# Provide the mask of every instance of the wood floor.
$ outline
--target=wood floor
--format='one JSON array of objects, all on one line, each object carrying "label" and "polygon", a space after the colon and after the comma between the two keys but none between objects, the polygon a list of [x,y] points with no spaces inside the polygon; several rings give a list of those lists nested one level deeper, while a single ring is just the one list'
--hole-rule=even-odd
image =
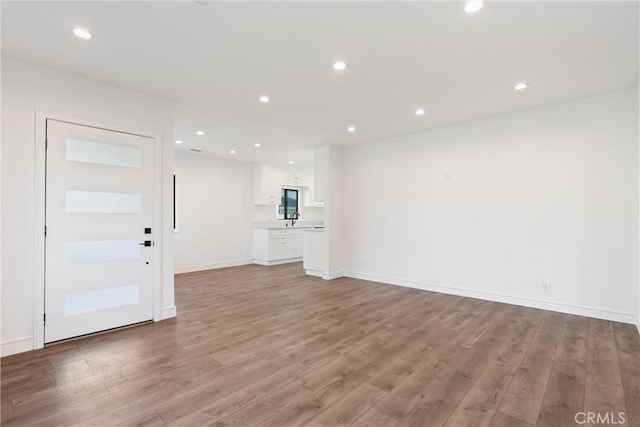
[{"label": "wood floor", "polygon": [[618,413],[623,411],[624,425],[640,426],[640,338],[635,326],[349,279],[338,279],[330,282],[304,276],[300,263],[268,267],[254,265],[181,275],[176,280],[177,319],[89,337],[2,359],[2,426],[46,425],[297,426],[301,425],[408,426],[485,426],[573,425],[576,412],[597,412],[619,422]]}]

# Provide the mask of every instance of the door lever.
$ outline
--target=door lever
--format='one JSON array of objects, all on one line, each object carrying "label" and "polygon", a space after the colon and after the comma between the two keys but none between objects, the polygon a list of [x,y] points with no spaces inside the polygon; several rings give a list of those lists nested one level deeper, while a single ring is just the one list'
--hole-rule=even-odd
[{"label": "door lever", "polygon": [[142,246],[148,247],[152,246],[152,241],[148,240],[146,240],[143,242],[137,243]]}]

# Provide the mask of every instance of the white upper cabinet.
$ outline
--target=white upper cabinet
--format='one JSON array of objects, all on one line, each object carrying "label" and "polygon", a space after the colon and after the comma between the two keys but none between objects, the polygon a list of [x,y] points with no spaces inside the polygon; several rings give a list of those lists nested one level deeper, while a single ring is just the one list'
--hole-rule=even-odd
[{"label": "white upper cabinet", "polygon": [[280,199],[281,188],[290,180],[288,171],[284,169],[275,167],[268,166],[264,166],[268,171],[268,175],[269,187],[270,191],[275,192],[277,197],[276,198],[276,202],[279,203]]},{"label": "white upper cabinet", "polygon": [[[303,188],[303,200],[304,206],[319,206],[313,199],[313,174],[302,171],[298,171],[266,165],[259,163],[254,163],[253,190],[253,203],[256,205],[277,205],[280,200],[281,187],[298,187]],[[308,197],[311,193],[311,198]]]},{"label": "white upper cabinet", "polygon": [[280,197],[280,190],[281,186],[280,179],[277,172],[271,169],[278,169],[257,163],[254,163],[253,186],[253,204],[258,205],[275,205],[279,203]]},{"label": "white upper cabinet", "polygon": [[274,167],[270,167],[272,170],[273,174],[277,176],[281,186],[300,187],[307,187],[310,185],[310,181],[312,174],[306,172]]},{"label": "white upper cabinet", "polygon": [[285,185],[289,185],[297,187],[309,187],[311,184],[312,174],[302,171],[287,170],[287,182],[285,182]]}]

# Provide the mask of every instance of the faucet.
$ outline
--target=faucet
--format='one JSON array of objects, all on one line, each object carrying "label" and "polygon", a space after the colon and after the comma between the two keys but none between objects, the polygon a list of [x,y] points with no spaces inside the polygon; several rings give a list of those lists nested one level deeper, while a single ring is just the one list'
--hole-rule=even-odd
[{"label": "faucet", "polygon": [[300,213],[298,212],[293,212],[291,215],[291,224],[292,228],[294,226],[296,221],[299,219],[300,215]]}]

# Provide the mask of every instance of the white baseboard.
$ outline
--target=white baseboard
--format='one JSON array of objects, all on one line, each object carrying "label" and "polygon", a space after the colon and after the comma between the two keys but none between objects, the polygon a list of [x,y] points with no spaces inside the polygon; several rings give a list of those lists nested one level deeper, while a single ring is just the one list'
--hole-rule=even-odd
[{"label": "white baseboard", "polygon": [[168,307],[161,309],[161,313],[160,320],[165,320],[167,319],[176,317],[177,313],[177,311],[176,306],[170,306],[172,307]]},{"label": "white baseboard", "polygon": [[605,310],[595,308],[520,297],[509,295],[472,290],[461,288],[442,285],[436,285],[427,283],[355,272],[344,272],[344,276],[381,283],[413,288],[429,291],[498,302],[546,310],[596,318],[630,324],[635,324],[640,321],[634,314],[624,313]]},{"label": "white baseboard", "polygon": [[194,272],[215,269],[221,268],[238,266],[245,265],[253,263],[253,259],[245,259],[241,260],[236,260],[219,262],[204,264],[187,266],[177,267],[174,268],[174,274],[178,274]]},{"label": "white baseboard", "polygon": [[303,260],[302,256],[298,258],[293,258],[278,260],[269,261],[254,259],[249,262],[250,263],[254,263],[260,265],[267,266],[278,265],[282,264],[299,262],[303,261]]},{"label": "white baseboard", "polygon": [[340,271],[338,272],[329,273],[322,275],[323,279],[327,280],[331,280],[346,276],[345,275],[345,272]]},{"label": "white baseboard", "polygon": [[17,339],[6,341],[1,344],[1,355],[2,357],[34,350],[34,341],[33,337],[26,337],[24,338]]},{"label": "white baseboard", "polygon": [[311,276],[323,278],[323,272],[318,270],[305,269],[305,274]]}]

